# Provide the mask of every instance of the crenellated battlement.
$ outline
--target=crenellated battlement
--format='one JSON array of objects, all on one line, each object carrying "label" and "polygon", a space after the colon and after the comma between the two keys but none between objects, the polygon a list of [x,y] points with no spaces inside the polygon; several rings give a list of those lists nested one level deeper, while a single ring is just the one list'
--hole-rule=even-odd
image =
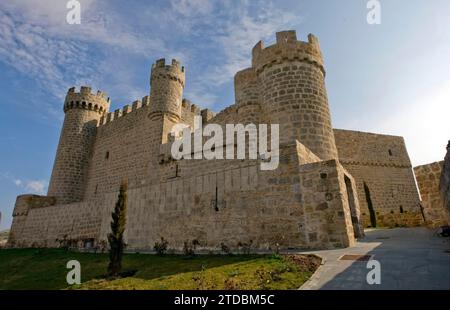
[{"label": "crenellated battlement", "polygon": [[178,60],[174,59],[172,59],[171,65],[166,65],[166,61],[165,58],[160,58],[162,59],[158,59],[153,65],[152,68],[162,68],[171,67],[180,69],[183,73],[184,71],[184,66],[181,66],[181,64]]},{"label": "crenellated battlement", "polygon": [[234,123],[236,118],[238,109],[236,105],[230,105],[224,109],[219,112],[214,114],[214,116],[209,119],[209,122],[212,123],[224,124],[227,123]]},{"label": "crenellated battlement", "polygon": [[152,99],[152,103],[150,107],[150,112],[149,117],[153,119],[160,118],[163,114],[168,116],[178,122],[181,116],[183,92],[185,83],[185,72],[184,68],[177,60],[173,59],[171,64],[167,66],[165,59],[163,58],[156,61],[156,63],[152,65],[150,82],[151,88],[150,95]]},{"label": "crenellated battlement", "polygon": [[254,82],[257,78],[254,68],[247,68],[245,69],[240,71],[235,74],[234,81],[235,88],[238,87],[238,88],[244,85]]},{"label": "crenellated battlement", "polygon": [[166,78],[171,80],[178,81],[184,88],[185,82],[185,67],[180,65],[182,64],[174,58],[169,66],[166,62],[165,58],[157,60],[152,66],[151,73],[151,84],[154,79]]},{"label": "crenellated battlement", "polygon": [[260,100],[259,95],[260,94],[259,87],[258,79],[255,68],[247,68],[236,73],[234,78],[235,100],[235,104],[239,106],[252,105],[259,104]]},{"label": "crenellated battlement", "polygon": [[120,109],[116,109],[114,112],[110,112],[102,116],[100,120],[98,125],[99,127],[109,123],[114,122],[113,121],[126,116],[149,105],[150,104],[150,100],[149,96],[145,96],[140,100],[136,100],[131,103],[124,106]]},{"label": "crenellated battlement", "polygon": [[185,112],[194,114],[199,115],[200,113],[200,108],[195,104],[191,103],[191,101],[185,98],[182,101],[182,111],[186,111]]},{"label": "crenellated battlement", "polygon": [[255,45],[252,51],[252,65],[258,73],[268,66],[287,61],[302,61],[318,66],[325,76],[325,69],[318,39],[312,34],[308,34],[308,42],[300,41],[297,40],[296,32],[292,30],[289,31],[284,31],[276,33],[276,43],[268,47],[264,47],[264,43],[260,41]]},{"label": "crenellated battlement", "polygon": [[[65,115],[47,196],[24,195],[17,198],[9,243],[12,247],[58,247],[62,239],[90,250],[101,247],[110,229],[110,212],[116,202],[120,185],[125,179],[129,182],[126,242],[130,251],[151,250],[151,246],[164,237],[174,250],[181,250],[186,241],[196,240],[203,251],[220,251],[219,245],[225,245],[233,251],[240,251],[242,244],[248,244],[251,251],[269,251],[274,248],[290,249],[347,247],[353,245],[356,237],[362,237],[361,219],[373,227],[422,223],[420,202],[406,147],[402,138],[333,129],[325,84],[325,71],[317,38],[310,34],[306,42],[298,41],[295,30],[276,33],[276,43],[267,47],[261,41],[253,48],[252,67],[239,71],[235,76],[235,103],[216,114],[184,98],[185,69],[177,60],[158,59],[151,67],[150,94],[111,112],[109,96],[88,86],[69,88],[64,104]],[[258,130],[254,140],[252,127],[236,128],[230,136],[226,125],[270,124],[270,133]],[[448,188],[450,173],[446,173],[440,182],[444,190]],[[274,170],[266,171],[258,165],[270,162],[275,163]],[[179,124],[186,124],[190,131],[174,134]],[[195,132],[201,115],[203,130]],[[370,213],[375,213],[376,223],[372,225]],[[252,156],[252,145],[257,147],[256,156]],[[175,156],[176,148],[186,157]],[[215,132],[218,125],[223,132]]]},{"label": "crenellated battlement", "polygon": [[[98,127],[111,123],[116,120],[143,108],[150,105],[150,96],[145,96],[140,100],[136,100],[131,103],[126,105],[121,108],[105,114],[101,117],[99,122]],[[190,114],[204,117],[206,121],[214,117],[215,113],[208,109],[202,109],[187,99],[182,99],[182,113]]]},{"label": "crenellated battlement", "polygon": [[76,88],[74,87],[69,88],[65,99],[64,106],[64,113],[71,109],[83,109],[97,112],[103,115],[108,112],[111,101],[110,100],[106,93],[99,90],[95,93],[92,93],[91,87],[85,86],[81,86],[79,92],[76,92]]},{"label": "crenellated battlement", "polygon": [[202,122],[204,125],[208,123],[210,120],[214,118],[216,114],[212,110],[208,109],[202,109],[200,113],[202,118]]}]

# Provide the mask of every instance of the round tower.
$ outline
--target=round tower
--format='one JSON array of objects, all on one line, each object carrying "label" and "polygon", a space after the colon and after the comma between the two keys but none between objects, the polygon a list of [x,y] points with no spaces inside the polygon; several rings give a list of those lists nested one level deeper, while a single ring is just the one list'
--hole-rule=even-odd
[{"label": "round tower", "polygon": [[102,115],[108,112],[110,104],[110,100],[105,93],[99,91],[95,94],[91,94],[91,87],[81,87],[80,92],[75,92],[75,86],[68,90],[64,104],[65,117],[53,169],[48,191],[48,196],[56,197],[57,204],[64,204],[81,201],[83,197],[86,180],[86,176],[88,167],[91,150],[95,137],[97,125]]},{"label": "round tower", "polygon": [[236,73],[234,78],[235,100],[238,116],[239,114],[239,121],[245,124],[251,123],[255,124],[259,124],[261,120],[260,100],[259,93],[258,80],[254,68],[248,68]]},{"label": "round tower", "polygon": [[317,38],[310,34],[307,42],[297,41],[296,31],[284,31],[276,33],[276,44],[265,48],[260,40],[252,50],[252,65],[260,82],[260,92],[263,108],[271,123],[280,125],[280,144],[286,144],[291,143],[296,139],[307,147],[318,156],[324,160],[337,158],[337,154],[324,79],[325,79],[325,70],[319,44]]},{"label": "round tower", "polygon": [[169,117],[172,121],[177,122],[181,119],[181,114],[183,91],[185,83],[185,72],[184,68],[177,60],[173,59],[171,65],[166,65],[165,59],[160,59],[152,66],[150,82],[151,87],[150,98],[150,117],[153,119],[164,114]]}]

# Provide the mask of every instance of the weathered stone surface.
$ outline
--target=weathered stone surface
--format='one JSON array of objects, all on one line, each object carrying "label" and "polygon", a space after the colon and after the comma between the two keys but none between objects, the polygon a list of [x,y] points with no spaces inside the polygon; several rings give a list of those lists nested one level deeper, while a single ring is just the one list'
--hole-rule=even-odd
[{"label": "weathered stone surface", "polygon": [[449,140],[447,147],[447,153],[444,162],[441,176],[440,187],[441,192],[444,198],[444,202],[448,213],[450,213],[450,142]]},{"label": "weathered stone surface", "polygon": [[[415,173],[422,200],[422,205],[425,218],[427,225],[431,227],[437,227],[450,224],[449,203],[450,191],[449,187],[450,171],[450,157],[448,152],[444,161],[419,166],[414,168]],[[450,150],[449,146],[446,150]]]},{"label": "weathered stone surface", "polygon": [[370,216],[364,184],[365,183],[369,191],[376,219],[377,226],[395,227],[400,226],[418,226],[424,223],[420,207],[420,200],[415,182],[411,163],[402,137],[361,132],[336,129],[334,130],[339,156],[339,160],[346,169],[356,180],[363,222],[365,227],[371,226]]},{"label": "weathered stone surface", "polygon": [[[129,184],[129,203],[125,236],[129,249],[152,249],[155,242],[164,236],[171,248],[181,250],[185,241],[197,240],[200,248],[214,250],[224,244],[232,249],[248,245],[253,249],[293,248],[330,248],[351,246],[363,233],[361,218],[367,218],[367,208],[362,191],[362,182],[367,182],[373,191],[374,203],[384,222],[416,225],[420,220],[403,219],[407,213],[399,214],[400,204],[412,217],[419,200],[408,156],[402,138],[377,135],[370,139],[368,134],[333,130],[324,80],[325,70],[317,38],[310,34],[307,42],[297,41],[295,31],[277,32],[277,43],[264,49],[260,41],[253,50],[252,66],[237,73],[235,77],[235,103],[218,114],[200,108],[183,97],[185,82],[184,68],[175,60],[168,64],[162,58],[152,66],[150,95],[109,113],[109,100],[104,93],[91,94],[90,88],[84,87],[77,94],[73,88],[69,90],[64,105],[66,114],[49,189],[49,197],[17,198],[9,245],[18,247],[41,246],[58,246],[67,241],[76,246],[104,244],[110,228],[111,215],[121,181],[126,178]],[[261,158],[250,160],[173,160],[170,150],[174,138],[169,134],[175,124],[184,123],[193,129],[195,116],[201,116],[204,125],[214,123],[223,127],[227,124],[280,124],[280,167],[272,171],[260,171]],[[393,156],[386,154],[386,142],[392,143]],[[233,145],[223,144],[219,149],[224,152]]]}]

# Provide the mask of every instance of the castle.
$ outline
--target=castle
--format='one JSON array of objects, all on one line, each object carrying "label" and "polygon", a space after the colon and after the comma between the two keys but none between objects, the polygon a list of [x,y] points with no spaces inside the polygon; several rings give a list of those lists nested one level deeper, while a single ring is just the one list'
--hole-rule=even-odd
[{"label": "castle", "polygon": [[[151,70],[150,95],[109,113],[110,100],[104,92],[93,93],[89,87],[69,88],[64,104],[65,117],[47,196],[25,195],[17,197],[9,242],[11,247],[58,246],[61,240],[71,240],[79,247],[92,248],[105,241],[110,228],[111,216],[122,179],[128,181],[128,206],[125,236],[128,250],[149,250],[162,237],[168,241],[171,248],[180,250],[185,242],[194,242],[203,250],[217,250],[224,244],[233,250],[245,244],[256,250],[280,248],[325,248],[348,247],[364,234],[363,228],[370,226],[414,226],[423,224],[424,218],[410,160],[402,137],[333,129],[325,85],[325,67],[318,40],[315,36],[309,34],[307,42],[298,41],[294,30],[276,33],[276,43],[266,48],[260,40],[252,50],[252,66],[235,74],[235,103],[219,113],[203,109],[183,98],[185,83],[185,69],[176,59],[167,65],[164,59],[156,61]],[[279,166],[276,170],[262,171],[259,164],[265,158],[249,159],[175,160],[170,153],[173,138],[170,133],[175,124],[184,123],[193,128],[195,115],[201,117],[203,124],[279,124],[280,134]]]}]

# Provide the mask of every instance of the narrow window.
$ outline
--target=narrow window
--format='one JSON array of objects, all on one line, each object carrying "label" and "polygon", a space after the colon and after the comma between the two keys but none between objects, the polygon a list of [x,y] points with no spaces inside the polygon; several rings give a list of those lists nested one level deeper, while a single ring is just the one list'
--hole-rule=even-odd
[{"label": "narrow window", "polygon": [[107,151],[105,155],[105,159],[108,160],[109,158],[109,151]]},{"label": "narrow window", "polygon": [[400,206],[400,213],[404,213],[404,211],[403,206]]},{"label": "narrow window", "polygon": [[216,185],[215,192],[215,201],[213,202],[215,211],[217,212],[219,211],[218,204],[218,188]]},{"label": "narrow window", "polygon": [[393,156],[392,150],[390,148],[388,151],[390,156]]}]

